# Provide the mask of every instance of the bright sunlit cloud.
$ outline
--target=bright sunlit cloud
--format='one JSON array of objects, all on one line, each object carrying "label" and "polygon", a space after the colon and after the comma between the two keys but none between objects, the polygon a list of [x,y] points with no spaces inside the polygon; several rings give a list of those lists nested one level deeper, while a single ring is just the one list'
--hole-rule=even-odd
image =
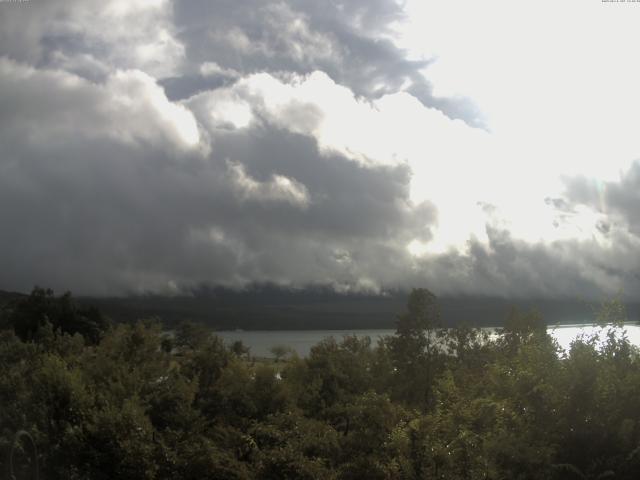
[{"label": "bright sunlit cloud", "polygon": [[593,230],[593,212],[574,216],[573,227],[553,225],[553,213],[543,204],[544,196],[560,195],[564,186],[559,178],[564,175],[581,175],[606,181],[616,181],[640,155],[640,137],[636,134],[640,120],[640,68],[631,60],[637,54],[637,28],[640,12],[636,5],[608,5],[604,3],[579,1],[514,3],[494,1],[481,2],[465,1],[452,3],[436,1],[409,0],[406,5],[407,22],[398,25],[399,42],[415,58],[426,58],[432,61],[422,72],[433,83],[435,96],[445,97],[466,96],[478,105],[486,119],[490,149],[472,154],[483,167],[472,173],[474,181],[482,185],[484,192],[474,191],[473,197],[493,204],[503,213],[512,233],[530,241],[563,239],[574,235],[587,239]]},{"label": "bright sunlit cloud", "polygon": [[187,147],[193,147],[197,145],[200,139],[197,123],[192,112],[183,106],[169,101],[164,92],[156,83],[154,79],[142,71],[117,71],[109,81],[109,86],[115,94],[114,99],[120,108],[143,109],[152,108],[171,133]]}]

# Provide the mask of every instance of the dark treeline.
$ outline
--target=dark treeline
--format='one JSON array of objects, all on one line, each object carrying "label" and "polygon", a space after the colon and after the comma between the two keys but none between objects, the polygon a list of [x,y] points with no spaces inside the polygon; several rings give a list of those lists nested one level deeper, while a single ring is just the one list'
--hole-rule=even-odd
[{"label": "dark treeline", "polygon": [[[335,329],[391,329],[395,327],[395,319],[406,303],[409,292],[401,290],[388,290],[383,293],[349,292],[337,292],[329,286],[318,285],[295,289],[269,284],[253,284],[241,289],[219,287],[211,288],[201,287],[185,294],[173,296],[151,295],[136,295],[124,297],[81,298],[80,302],[97,306],[110,317],[122,321],[134,322],[138,319],[156,317],[167,326],[174,326],[186,319],[207,325],[214,329],[276,330]],[[501,325],[513,305],[522,310],[537,309],[549,324],[566,323],[582,323],[592,316],[590,303],[580,299],[511,299],[491,297],[456,296],[452,297],[438,297],[442,323],[450,327],[467,323],[476,327]],[[627,303],[629,320],[636,321],[640,315],[640,305],[636,303]]]},{"label": "dark treeline", "polygon": [[[281,362],[256,361],[242,344],[226,345],[201,324],[182,323],[171,337],[164,335],[160,325],[150,321],[113,325],[97,310],[80,306],[68,294],[59,297],[37,288],[30,296],[13,299],[2,311],[0,337],[0,444],[3,474],[8,475],[8,457],[17,431],[25,430],[36,443],[42,478],[53,479],[468,479],[638,479],[640,468],[640,357],[621,329],[626,314],[618,302],[604,304],[598,318],[604,327],[601,334],[576,340],[568,352],[561,352],[538,314],[513,311],[496,338],[471,328],[439,329],[439,306],[428,290],[414,290],[408,297],[405,312],[397,317],[396,333],[373,346],[368,338],[326,339],[314,347],[307,358],[291,357]],[[15,445],[17,477],[28,474],[28,444]]]}]

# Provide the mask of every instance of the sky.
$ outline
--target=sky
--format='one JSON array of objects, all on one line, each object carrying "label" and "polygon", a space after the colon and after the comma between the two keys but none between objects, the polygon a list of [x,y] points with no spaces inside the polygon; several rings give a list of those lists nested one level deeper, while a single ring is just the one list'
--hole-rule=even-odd
[{"label": "sky", "polygon": [[177,294],[205,285],[240,287],[262,281],[285,286],[332,285],[338,291],[381,292],[388,289],[426,287],[441,295],[486,295],[506,297],[589,297],[619,293],[636,300],[640,295],[640,89],[640,2],[607,2],[600,0],[529,1],[333,0],[29,0],[18,2],[0,0],[0,289],[29,291],[35,284],[86,295]]}]

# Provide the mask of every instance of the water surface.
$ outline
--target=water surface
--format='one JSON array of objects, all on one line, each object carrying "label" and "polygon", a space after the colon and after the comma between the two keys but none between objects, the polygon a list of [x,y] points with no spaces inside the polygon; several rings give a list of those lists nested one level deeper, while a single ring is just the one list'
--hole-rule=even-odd
[{"label": "water surface", "polygon": [[[311,347],[327,337],[333,337],[339,340],[348,335],[355,335],[359,337],[369,336],[374,346],[382,336],[395,334],[393,329],[373,329],[369,330],[293,330],[271,331],[224,331],[216,332],[227,344],[240,339],[246,346],[250,347],[250,354],[261,357],[272,357],[270,350],[273,346],[280,345],[291,348],[296,351],[298,355],[305,356],[309,354]],[[567,350],[574,339],[581,333],[591,334],[601,329],[592,325],[567,325],[565,326],[552,326],[548,328],[549,333],[556,338],[561,347]],[[632,344],[640,347],[640,325],[629,325],[625,327],[628,337]],[[492,331],[495,329],[486,329]]]}]

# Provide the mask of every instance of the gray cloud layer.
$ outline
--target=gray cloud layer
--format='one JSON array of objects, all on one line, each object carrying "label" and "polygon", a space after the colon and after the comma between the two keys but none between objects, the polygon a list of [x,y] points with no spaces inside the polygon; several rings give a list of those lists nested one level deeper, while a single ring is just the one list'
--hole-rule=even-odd
[{"label": "gray cloud layer", "polygon": [[[297,0],[286,2],[272,2],[254,1],[241,3],[231,0],[213,2],[199,1],[177,2],[175,8],[175,22],[181,26],[179,37],[185,44],[188,58],[197,65],[209,61],[214,61],[229,72],[244,74],[267,71],[285,77],[292,72],[302,74],[320,70],[326,72],[337,82],[347,86],[356,94],[369,98],[377,98],[385,94],[403,90],[404,86],[426,105],[440,109],[452,118],[460,118],[474,125],[482,122],[478,111],[469,101],[462,99],[453,100],[433,97],[432,87],[419,71],[427,65],[427,61],[411,61],[391,40],[393,33],[390,26],[404,17],[401,5],[391,0],[353,0],[346,2],[318,2],[311,0]],[[193,74],[178,78],[171,78],[165,82],[174,98],[188,96],[201,89],[228,83],[234,75],[224,74],[206,80],[192,67]]]},{"label": "gray cloud layer", "polygon": [[404,16],[400,5],[390,0],[335,2],[290,1],[272,2],[198,1],[161,3],[152,9],[137,2],[31,2],[26,7],[0,3],[0,289],[28,290],[35,283],[87,293],[108,294],[141,291],[169,292],[205,283],[237,285],[258,280],[285,284],[330,283],[342,288],[369,289],[426,285],[440,293],[561,296],[592,295],[622,283],[631,295],[640,292],[637,255],[630,258],[638,243],[640,167],[635,166],[621,182],[606,185],[606,199],[585,180],[567,179],[567,198],[549,199],[560,220],[581,204],[605,214],[597,229],[611,245],[570,241],[534,245],[512,238],[508,231],[487,223],[488,245],[472,239],[467,252],[417,258],[405,248],[416,237],[427,243],[438,220],[437,205],[410,201],[411,168],[404,164],[362,164],[337,152],[323,151],[308,133],[322,113],[305,104],[274,119],[256,107],[247,126],[216,123],[209,114],[208,97],[252,73],[267,72],[280,79],[321,70],[359,96],[370,99],[405,89],[427,106],[476,126],[481,121],[470,102],[433,98],[429,82],[420,73],[423,63],[412,61],[393,43],[390,25]]},{"label": "gray cloud layer", "polygon": [[5,148],[0,167],[0,212],[4,234],[0,243],[3,267],[0,274],[1,284],[26,290],[35,280],[85,291],[159,290],[201,282],[232,283],[273,280],[285,283],[326,282],[355,285],[382,277],[387,269],[397,272],[391,252],[395,254],[434,217],[431,206],[416,209],[408,207],[409,170],[405,167],[364,167],[339,155],[320,156],[314,139],[289,133],[264,123],[241,131],[223,130],[211,133],[215,152],[203,158],[162,139],[172,133],[143,102],[134,114],[120,115],[111,108],[114,92],[68,75],[24,67],[5,61],[1,92],[3,112],[15,112],[3,120],[0,137]]}]

